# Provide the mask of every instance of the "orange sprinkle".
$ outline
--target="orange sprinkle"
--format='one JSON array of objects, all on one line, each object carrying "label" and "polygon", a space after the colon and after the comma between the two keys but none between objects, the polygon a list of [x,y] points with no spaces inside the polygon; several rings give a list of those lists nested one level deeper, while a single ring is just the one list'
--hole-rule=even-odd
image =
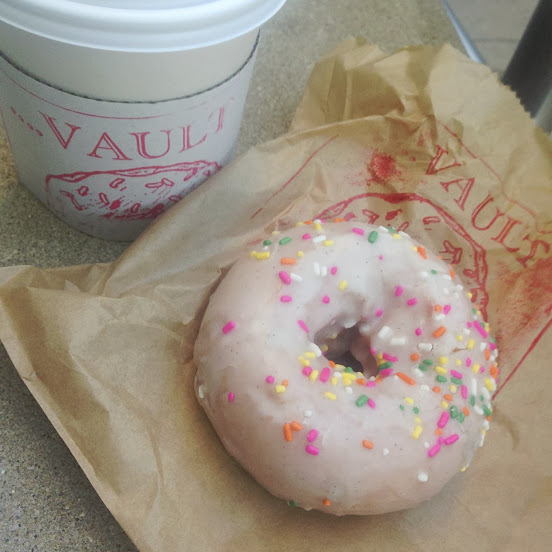
[{"label": "orange sprinkle", "polygon": [[444,335],[446,331],[446,327],[442,326],[433,332],[433,336],[436,338],[438,338]]},{"label": "orange sprinkle", "polygon": [[405,382],[410,385],[415,385],[416,383],[416,381],[414,379],[407,375],[401,372],[397,372],[396,374],[399,378]]},{"label": "orange sprinkle", "polygon": [[364,378],[360,378],[356,380],[356,383],[360,385],[365,385],[365,381]]},{"label": "orange sprinkle", "polygon": [[422,246],[418,246],[417,250],[418,252],[422,257],[422,258],[427,259],[427,255],[424,247]]},{"label": "orange sprinkle", "polygon": [[419,360],[420,356],[418,355],[420,354],[414,353],[410,355],[410,359],[413,361],[415,361]]},{"label": "orange sprinkle", "polygon": [[365,448],[369,449],[373,449],[374,447],[374,443],[368,440],[363,440],[362,442],[362,446]]},{"label": "orange sprinkle", "polygon": [[376,383],[380,383],[382,380],[383,379],[381,375],[376,376],[376,380],[375,378]]},{"label": "orange sprinkle", "polygon": [[490,349],[486,348],[484,353],[485,357],[485,358],[487,361],[490,360]]},{"label": "orange sprinkle", "polygon": [[294,422],[291,422],[290,426],[293,431],[301,431],[303,428],[302,424],[296,421],[292,421]]},{"label": "orange sprinkle", "polygon": [[345,222],[345,219],[343,218],[336,218],[332,220],[334,221],[332,222],[336,223]]},{"label": "orange sprinkle", "polygon": [[443,432],[444,431],[440,428],[439,428],[435,430],[435,435],[440,436]]},{"label": "orange sprinkle", "polygon": [[450,275],[453,280],[455,277],[455,273],[453,269],[451,267],[450,270]]},{"label": "orange sprinkle", "polygon": [[282,265],[292,265],[296,264],[296,259],[287,257],[283,257],[280,261]]},{"label": "orange sprinkle", "polygon": [[450,394],[446,394],[442,397],[447,401],[451,401],[453,400],[453,396]]},{"label": "orange sprinkle", "polygon": [[491,416],[487,416],[486,419],[486,420],[490,422],[491,420]]},{"label": "orange sprinkle", "polygon": [[469,410],[465,405],[462,410],[464,414],[466,417],[470,415],[470,411]]},{"label": "orange sprinkle", "polygon": [[287,379],[286,379],[282,381],[282,385],[286,387],[287,387],[289,383]]},{"label": "orange sprinkle", "polygon": [[441,305],[435,305],[434,309],[436,312],[440,312],[442,309]]},{"label": "orange sprinkle", "polygon": [[331,368],[334,368],[336,364],[335,363],[335,362],[330,360],[328,363]]},{"label": "orange sprinkle", "polygon": [[329,506],[331,503],[329,499],[325,498],[324,500],[323,498],[322,504],[325,506]]},{"label": "orange sprinkle", "polygon": [[291,442],[293,439],[293,434],[291,426],[291,424],[287,423],[285,423],[283,427],[284,435],[286,441]]},{"label": "orange sprinkle", "polygon": [[436,386],[432,388],[432,391],[438,393],[442,392],[441,391],[441,388],[437,386]]},{"label": "orange sprinkle", "polygon": [[490,369],[490,373],[492,377],[496,379],[496,378],[498,375],[498,370],[495,364],[491,364]]},{"label": "orange sprinkle", "polygon": [[442,259],[442,255],[439,255],[438,257],[441,261]]},{"label": "orange sprinkle", "polygon": [[307,220],[309,221],[304,221],[304,223],[305,225],[309,225],[313,224],[313,221],[311,220]]}]

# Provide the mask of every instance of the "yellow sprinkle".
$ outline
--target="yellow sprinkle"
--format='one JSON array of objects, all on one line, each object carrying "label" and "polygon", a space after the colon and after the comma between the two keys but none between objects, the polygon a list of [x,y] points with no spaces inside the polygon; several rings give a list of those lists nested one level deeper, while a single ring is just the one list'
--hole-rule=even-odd
[{"label": "yellow sprinkle", "polygon": [[286,386],[282,385],[276,385],[275,388],[276,393],[284,393],[286,390]]},{"label": "yellow sprinkle", "polygon": [[256,251],[251,251],[249,255],[249,256],[253,258],[254,257],[256,257],[257,253]]},{"label": "yellow sprinkle", "polygon": [[323,344],[321,348],[323,352],[327,352],[329,348],[327,344]]},{"label": "yellow sprinkle", "polygon": [[421,424],[421,418],[417,416],[415,417],[415,421],[417,424]]},{"label": "yellow sprinkle", "polygon": [[356,376],[355,376],[352,374],[345,372],[343,372],[342,375],[343,384],[346,386],[350,385],[353,381],[356,381]]},{"label": "yellow sprinkle", "polygon": [[487,430],[483,429],[482,428],[481,433],[484,437],[486,435],[486,431]]},{"label": "yellow sprinkle", "polygon": [[334,240],[325,240],[322,242],[324,246],[330,246],[335,244]]},{"label": "yellow sprinkle", "polygon": [[472,350],[475,344],[475,343],[473,339],[471,339],[468,341],[467,348],[468,350]]},{"label": "yellow sprinkle", "polygon": [[316,356],[314,352],[309,351],[304,353],[304,356],[308,358],[316,358]]},{"label": "yellow sprinkle", "polygon": [[260,252],[256,254],[256,259],[258,260],[262,260],[270,258],[270,252],[268,251],[263,251],[265,252]]},{"label": "yellow sprinkle", "polygon": [[434,369],[438,374],[443,375],[447,374],[447,370],[444,367],[437,365]]},{"label": "yellow sprinkle", "polygon": [[276,230],[275,229],[272,233],[272,235],[276,235],[280,234],[280,232]]},{"label": "yellow sprinkle", "polygon": [[346,280],[342,280],[339,284],[338,286],[340,290],[344,290],[348,285],[348,282]]},{"label": "yellow sprinkle", "polygon": [[411,405],[414,404],[414,400],[410,397],[405,397],[404,401]]},{"label": "yellow sprinkle", "polygon": [[473,364],[472,367],[473,372],[476,374],[478,373],[480,369],[480,365],[478,364]]},{"label": "yellow sprinkle", "polygon": [[391,235],[393,236],[392,237],[395,239],[399,239],[401,238],[400,234],[396,233]]},{"label": "yellow sprinkle", "polygon": [[298,359],[303,366],[310,366],[310,361],[306,360],[303,356],[299,356]]},{"label": "yellow sprinkle", "polygon": [[418,252],[418,247],[414,246],[413,245],[412,249],[414,252]]},{"label": "yellow sprinkle", "polygon": [[376,357],[379,360],[383,360],[383,353],[379,352]]},{"label": "yellow sprinkle", "polygon": [[462,364],[461,360],[460,359],[456,359],[455,361],[457,366],[461,366]]},{"label": "yellow sprinkle", "polygon": [[449,389],[451,392],[452,393],[456,393],[457,389],[457,386],[453,384],[451,384],[449,388]]},{"label": "yellow sprinkle", "polygon": [[334,376],[330,380],[331,384],[335,386],[338,382],[338,378]]},{"label": "yellow sprinkle", "polygon": [[449,406],[448,402],[447,402],[443,400],[441,403],[441,405],[444,409],[448,409],[449,407]]},{"label": "yellow sprinkle", "polygon": [[457,340],[459,341],[463,341],[463,336],[459,334],[458,336],[457,334]]},{"label": "yellow sprinkle", "polygon": [[418,425],[417,425],[413,431],[412,433],[412,437],[417,440],[420,436],[423,430],[422,426]]},{"label": "yellow sprinkle", "polygon": [[318,370],[314,370],[310,373],[309,378],[309,380],[313,382],[316,380],[319,374]]},{"label": "yellow sprinkle", "polygon": [[300,226],[304,226],[304,223],[302,222],[296,222],[295,226],[297,227]]},{"label": "yellow sprinkle", "polygon": [[441,365],[445,366],[447,365],[449,360],[448,357],[444,356],[441,356],[439,359],[440,364],[443,364]]},{"label": "yellow sprinkle", "polygon": [[467,466],[463,466],[465,467],[462,467],[460,471],[463,472],[465,472],[467,468]]},{"label": "yellow sprinkle", "polygon": [[313,228],[317,231],[322,231],[322,226],[319,222],[315,222],[313,225]]},{"label": "yellow sprinkle", "polygon": [[345,366],[340,364],[335,364],[334,369],[341,372],[345,370]]},{"label": "yellow sprinkle", "polygon": [[496,386],[490,378],[486,378],[485,381],[485,385],[489,391],[494,391]]},{"label": "yellow sprinkle", "polygon": [[336,398],[337,398],[335,394],[330,392],[325,392],[324,395],[327,398],[331,400],[336,400]]},{"label": "yellow sprinkle", "polygon": [[469,299],[471,299],[473,295],[471,292],[467,292],[466,295]]},{"label": "yellow sprinkle", "polygon": [[297,251],[296,256],[298,257],[302,257],[304,256],[304,252],[302,250],[298,250],[300,251]]}]

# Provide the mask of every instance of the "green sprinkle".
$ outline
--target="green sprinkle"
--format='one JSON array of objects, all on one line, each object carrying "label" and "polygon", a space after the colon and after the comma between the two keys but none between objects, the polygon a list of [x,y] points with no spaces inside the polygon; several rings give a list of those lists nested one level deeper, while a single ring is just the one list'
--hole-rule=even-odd
[{"label": "green sprinkle", "polygon": [[420,413],[419,412],[419,408],[417,407],[413,407],[413,412],[416,414]]},{"label": "green sprinkle", "polygon": [[487,406],[488,405],[483,405],[483,410],[486,416],[490,416],[492,412]]},{"label": "green sprinkle", "polygon": [[290,242],[293,239],[290,237],[283,237],[279,242],[280,245],[284,245]]},{"label": "green sprinkle", "polygon": [[458,416],[458,412],[457,407],[453,405],[453,406],[450,407],[450,416],[451,418],[455,418]]},{"label": "green sprinkle", "polygon": [[355,402],[355,404],[359,407],[361,407],[365,405],[368,401],[368,397],[365,395],[360,395]]},{"label": "green sprinkle", "polygon": [[463,383],[461,379],[455,377],[451,377],[451,382],[457,385],[462,385],[462,383]]},{"label": "green sprinkle", "polygon": [[376,231],[371,231],[368,237],[368,241],[373,244],[377,240],[378,236],[378,232]]},{"label": "green sprinkle", "polygon": [[476,399],[475,395],[471,395],[470,400],[471,407],[472,406],[474,406],[476,401]]},{"label": "green sprinkle", "polygon": [[379,370],[382,370],[387,369],[392,367],[392,362],[388,361],[379,366]]},{"label": "green sprinkle", "polygon": [[431,271],[432,274],[437,274],[438,273],[437,270],[433,269]]},{"label": "green sprinkle", "polygon": [[418,368],[423,371],[427,371],[428,367],[426,364],[423,363],[419,365]]},{"label": "green sprinkle", "polygon": [[424,361],[423,359],[423,363],[429,366],[431,366],[433,364],[433,360],[429,359],[425,359]]},{"label": "green sprinkle", "polygon": [[267,246],[271,245],[272,242],[270,242],[272,241],[267,239],[263,241],[263,245]]},{"label": "green sprinkle", "polygon": [[463,412],[459,412],[461,413],[458,413],[458,421],[461,423],[463,423],[465,418],[465,414]]},{"label": "green sprinkle", "polygon": [[447,382],[447,378],[441,375],[437,375],[436,379],[438,382],[443,383]]},{"label": "green sprinkle", "polygon": [[387,228],[391,233],[396,234],[397,232],[395,228],[391,226],[387,226]]},{"label": "green sprinkle", "polygon": [[472,313],[475,314],[477,313],[477,309],[473,308],[472,309]]},{"label": "green sprinkle", "polygon": [[484,402],[485,399],[483,395],[480,395],[479,398],[481,402]]},{"label": "green sprinkle", "polygon": [[399,407],[400,409],[404,411],[405,409],[404,405],[400,404]]},{"label": "green sprinkle", "polygon": [[344,372],[349,373],[354,373],[354,370],[350,367],[346,367],[344,370]]},{"label": "green sprinkle", "polygon": [[290,500],[288,503],[289,506],[292,507],[298,507],[298,505],[297,501],[293,500]]}]

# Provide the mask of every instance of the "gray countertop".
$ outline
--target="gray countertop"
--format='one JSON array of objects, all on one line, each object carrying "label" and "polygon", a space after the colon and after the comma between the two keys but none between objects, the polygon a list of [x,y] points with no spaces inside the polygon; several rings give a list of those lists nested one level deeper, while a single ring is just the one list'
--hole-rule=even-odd
[{"label": "gray countertop", "polygon": [[[4,349],[0,346],[0,552],[45,552],[132,551],[136,549],[99,498],[74,459],[19,377]],[[348,36],[363,36],[370,42],[389,52],[405,45],[450,43],[461,49],[460,43],[438,0],[288,0],[280,12],[263,27],[256,63],[246,106],[239,143],[238,153],[286,132],[313,65],[322,55]],[[69,227],[52,214],[24,188],[18,184],[5,134],[0,129],[0,266],[27,264],[39,266],[58,266],[113,261],[128,247],[127,243],[108,242],[87,236]]]}]

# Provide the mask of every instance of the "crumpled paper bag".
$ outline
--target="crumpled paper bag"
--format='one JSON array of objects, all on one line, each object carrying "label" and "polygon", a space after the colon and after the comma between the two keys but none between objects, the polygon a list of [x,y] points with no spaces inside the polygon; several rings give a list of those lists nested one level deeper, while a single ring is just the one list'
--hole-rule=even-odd
[{"label": "crumpled paper bag", "polygon": [[[14,266],[0,270],[0,337],[20,375],[65,442],[105,503],[140,550],[160,552],[212,550],[358,550],[491,551],[546,550],[551,540],[552,484],[551,390],[544,375],[551,350],[549,328],[552,323],[552,145],[495,75],[449,46],[404,48],[390,55],[352,38],[316,64],[288,135],[251,149],[162,216],[114,263],[53,269]],[[455,477],[436,498],[412,510],[372,517],[338,517],[293,508],[263,490],[225,451],[196,400],[193,389],[192,347],[208,297],[237,256],[269,232],[313,217],[357,219],[404,229],[442,255],[462,278],[498,336],[501,374],[489,436],[468,471]]]}]

